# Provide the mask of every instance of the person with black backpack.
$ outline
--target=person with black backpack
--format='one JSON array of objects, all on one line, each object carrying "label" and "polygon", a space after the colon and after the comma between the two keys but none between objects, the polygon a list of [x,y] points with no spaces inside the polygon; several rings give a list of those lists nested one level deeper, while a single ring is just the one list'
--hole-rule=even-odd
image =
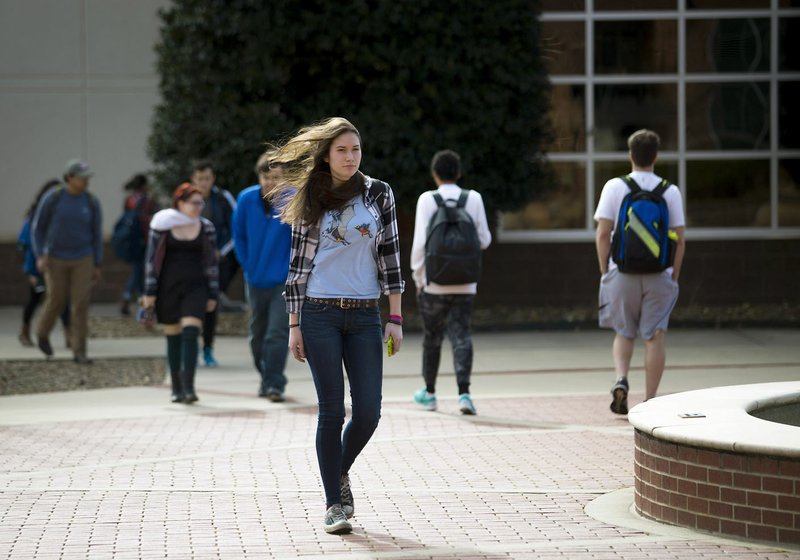
[{"label": "person with black backpack", "polygon": [[414,393],[414,400],[427,410],[437,411],[436,382],[440,361],[442,340],[446,331],[451,342],[459,397],[458,406],[462,414],[473,415],[477,412],[469,391],[473,359],[471,328],[472,308],[480,273],[482,251],[490,245],[492,238],[482,198],[478,191],[461,189],[455,182],[461,177],[460,155],[451,150],[443,150],[434,155],[431,165],[432,176],[437,186],[437,190],[424,192],[417,201],[414,236],[411,253],[411,267],[417,291],[417,301],[424,328],[422,370],[425,386]]},{"label": "person with black backpack", "polygon": [[646,400],[655,397],[665,365],[665,337],[671,312],[678,298],[678,281],[685,252],[685,219],[680,189],[653,173],[661,139],[655,132],[643,129],[635,132],[628,138],[629,156],[632,166],[631,174],[609,180],[603,188],[594,217],[597,222],[596,247],[601,276],[599,292],[599,326],[615,329],[616,334],[612,349],[616,380],[611,390],[611,411],[617,414],[627,414],[629,384],[627,379],[634,348],[634,340],[639,335],[645,342]]}]

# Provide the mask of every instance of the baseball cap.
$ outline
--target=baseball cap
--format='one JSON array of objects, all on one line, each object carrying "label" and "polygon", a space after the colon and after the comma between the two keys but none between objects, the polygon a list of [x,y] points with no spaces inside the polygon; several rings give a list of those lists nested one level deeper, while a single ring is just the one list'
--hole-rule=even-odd
[{"label": "baseball cap", "polygon": [[69,176],[75,176],[85,178],[93,177],[94,173],[90,169],[87,163],[79,159],[71,159],[66,163],[64,175]]}]

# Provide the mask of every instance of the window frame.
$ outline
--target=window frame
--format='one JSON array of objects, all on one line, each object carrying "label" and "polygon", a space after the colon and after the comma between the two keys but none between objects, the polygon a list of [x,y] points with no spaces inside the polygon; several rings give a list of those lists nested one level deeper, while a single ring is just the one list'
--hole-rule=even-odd
[{"label": "window frame", "polygon": [[[574,75],[550,75],[552,85],[578,85],[584,88],[586,135],[584,152],[555,152],[546,154],[549,161],[579,163],[585,166],[585,227],[580,229],[538,230],[504,230],[502,213],[498,217],[497,241],[509,243],[593,241],[595,226],[593,218],[596,193],[601,187],[594,180],[596,162],[627,161],[627,152],[599,152],[595,150],[593,133],[595,118],[595,86],[606,84],[675,84],[677,88],[677,112],[678,150],[660,152],[659,160],[677,162],[678,176],[674,179],[681,190],[685,203],[691,200],[691,188],[686,188],[687,162],[694,160],[769,159],[770,177],[770,227],[756,227],[728,228],[687,227],[687,238],[703,240],[750,239],[783,239],[800,237],[800,227],[780,227],[778,220],[779,160],[800,158],[800,150],[778,149],[778,86],[780,82],[800,80],[800,72],[780,72],[778,68],[779,20],[783,17],[799,17],[800,8],[779,8],[779,0],[771,0],[768,9],[713,9],[699,10],[687,9],[685,0],[678,0],[676,10],[610,11],[594,12],[592,0],[586,0],[584,11],[558,12],[545,12],[540,15],[540,20],[553,22],[576,21],[584,22],[585,44],[585,73]],[[686,150],[686,84],[694,83],[745,82],[749,81],[767,82],[769,86],[769,148],[757,150]],[[686,72],[686,22],[690,20],[754,18],[770,19],[769,71],[750,72],[690,73]],[[596,74],[594,66],[595,44],[595,21],[639,21],[656,19],[677,21],[677,54],[678,66],[677,73],[608,75]]]}]

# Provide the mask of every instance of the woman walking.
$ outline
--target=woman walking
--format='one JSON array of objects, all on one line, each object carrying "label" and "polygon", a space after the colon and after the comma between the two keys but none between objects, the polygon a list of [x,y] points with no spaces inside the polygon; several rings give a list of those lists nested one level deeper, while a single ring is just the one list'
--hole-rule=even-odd
[{"label": "woman walking", "polygon": [[[29,298],[23,309],[23,321],[19,332],[18,339],[23,346],[30,347],[34,345],[30,335],[31,323],[35,312],[44,299],[46,288],[43,274],[37,268],[35,255],[32,248],[31,224],[38,205],[43,196],[51,189],[62,184],[56,179],[50,179],[40,189],[24,217],[22,226],[18,236],[17,243],[18,248],[23,255],[23,270],[29,283]],[[68,303],[61,314],[61,320],[63,324],[66,348],[70,347],[70,308]]]},{"label": "woman walking", "polygon": [[[284,184],[273,192],[272,200],[282,209],[282,219],[292,225],[292,247],[285,295],[289,317],[289,348],[294,358],[302,362],[308,360],[317,393],[319,409],[316,439],[316,450],[326,501],[324,531],[336,534],[348,533],[353,529],[348,519],[355,513],[349,475],[350,468],[376,429],[380,417],[382,382],[382,341],[391,344],[396,354],[402,345],[401,295],[404,288],[401,272],[394,195],[388,184],[358,172],[362,157],[360,133],[349,121],[336,117],[300,130],[297,135],[275,149],[270,158],[272,165],[284,167]],[[342,433],[345,414],[343,364],[349,380],[352,405],[352,417]],[[378,301],[381,291],[389,296],[389,320],[382,329]]]},{"label": "woman walking", "polygon": [[204,203],[201,191],[187,182],[176,188],[173,197],[173,208],[162,210],[155,214],[151,222],[146,258],[145,294],[141,303],[146,313],[154,310],[158,322],[162,324],[167,342],[167,357],[171,378],[172,402],[192,403],[197,401],[194,384],[198,352],[198,337],[205,313],[215,308],[219,292],[218,279],[218,260],[213,223],[200,216]]}]

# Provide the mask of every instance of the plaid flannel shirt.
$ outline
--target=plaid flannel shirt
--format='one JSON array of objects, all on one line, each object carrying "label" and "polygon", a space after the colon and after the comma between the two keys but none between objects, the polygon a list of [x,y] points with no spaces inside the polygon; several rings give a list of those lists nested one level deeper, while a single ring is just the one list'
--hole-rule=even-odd
[{"label": "plaid flannel shirt", "polygon": [[[378,224],[378,231],[375,237],[378,259],[378,279],[385,295],[403,293],[404,287],[400,265],[400,252],[394,195],[390,186],[375,179],[365,176],[366,180],[363,195],[364,204]],[[307,282],[319,244],[320,223],[311,225],[301,224],[292,227],[292,242],[289,271],[284,295],[288,313],[300,313],[305,298]]]}]

